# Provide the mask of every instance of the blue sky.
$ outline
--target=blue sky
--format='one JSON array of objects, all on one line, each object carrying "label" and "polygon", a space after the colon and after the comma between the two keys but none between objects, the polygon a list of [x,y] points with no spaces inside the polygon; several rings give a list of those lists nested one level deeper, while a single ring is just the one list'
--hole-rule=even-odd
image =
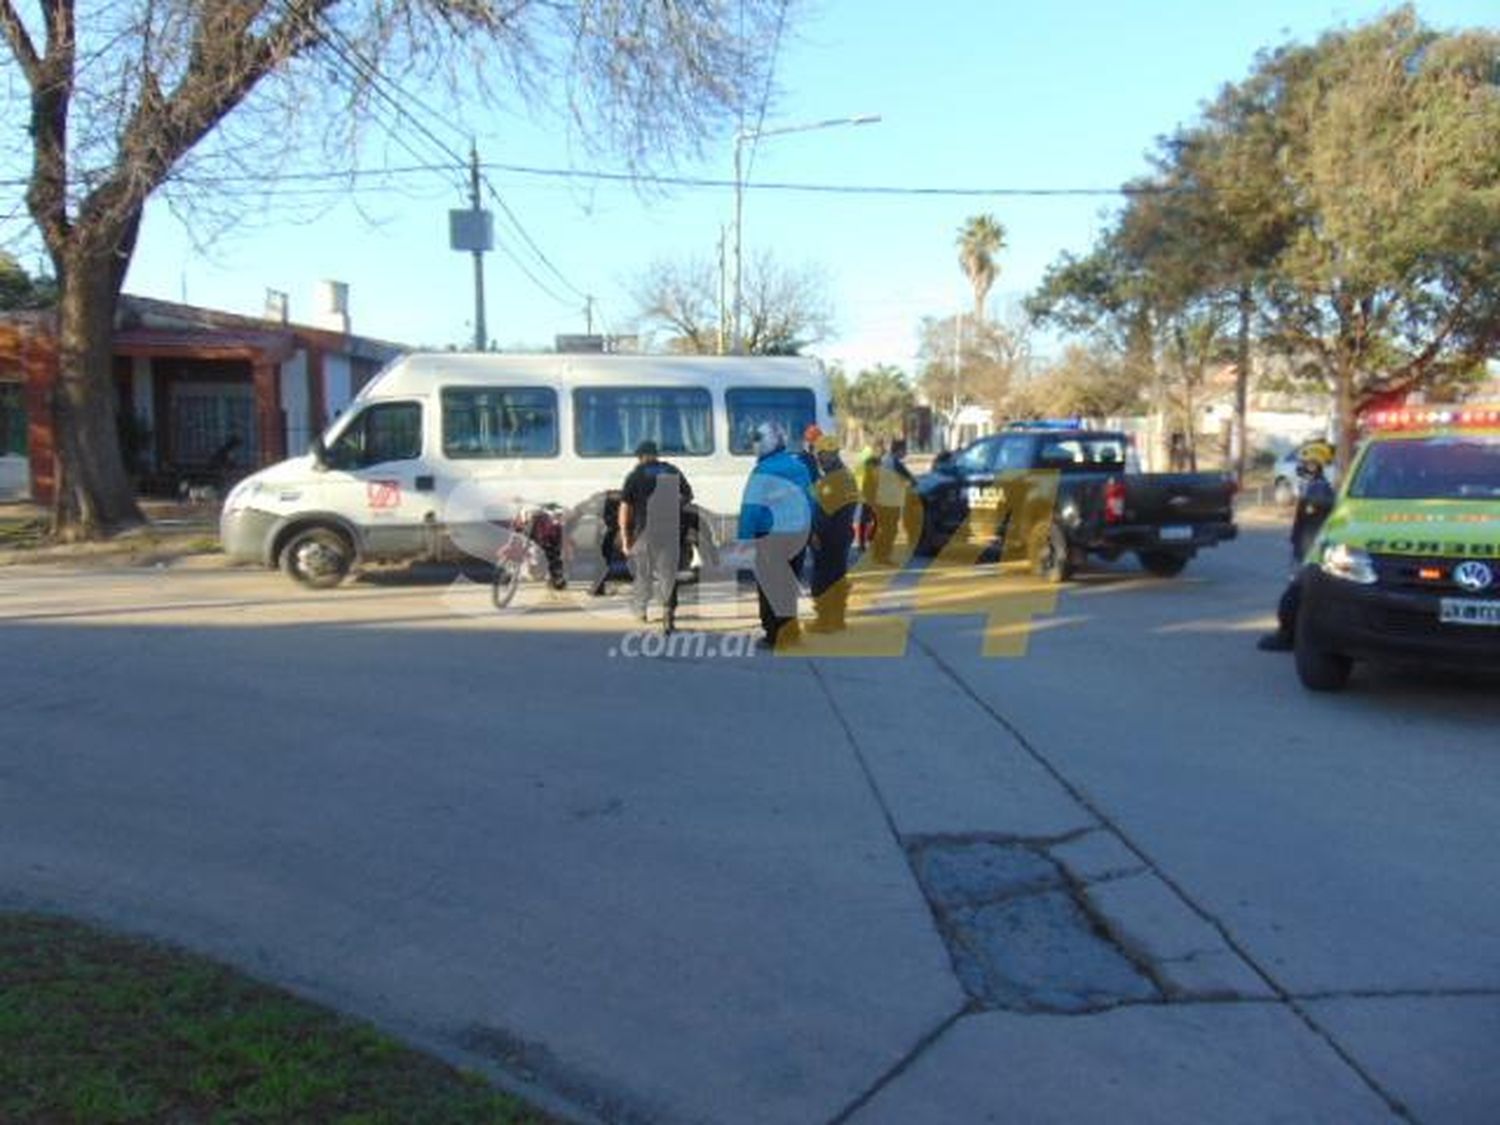
[{"label": "blue sky", "polygon": [[[1390,5],[1275,0],[1229,5],[1161,0],[1078,0],[1070,5],[895,0],[826,0],[802,11],[776,55],[779,96],[766,117],[766,128],[856,114],[880,114],[882,122],[765,139],[755,154],[744,224],[746,254],[769,249],[781,262],[823,269],[835,309],[837,336],[816,350],[855,369],[883,360],[912,369],[919,319],[968,307],[969,290],[957,264],[953,237],[966,216],[988,210],[1010,233],[992,303],[999,308],[1027,293],[1061,252],[1086,250],[1115,198],[934,197],[783,193],[753,188],[754,181],[959,188],[1112,188],[1142,171],[1153,138],[1190,119],[1222,83],[1245,76],[1258,49],[1373,16]],[[259,313],[267,286],[289,292],[293,319],[308,319],[319,278],[349,282],[354,331],[413,344],[462,344],[473,335],[470,258],[447,249],[447,208],[462,205],[453,176],[436,175],[402,193],[363,195],[360,208],[338,205],[310,224],[259,218],[202,248],[165,208],[151,207],[126,290],[246,313]],[[639,192],[629,186],[489,171],[489,179],[566,282],[561,281],[512,235],[516,255],[555,292],[548,296],[503,253],[486,257],[489,333],[504,347],[547,346],[555,333],[584,330],[582,291],[597,297],[596,327],[623,333],[633,328],[629,282],[655,259],[709,258],[733,207],[729,189],[685,188]],[[436,129],[455,148],[473,131],[486,163],[617,171],[616,161],[589,161],[561,137],[555,121],[494,114]],[[1446,0],[1419,6],[1424,19],[1442,29],[1493,22],[1493,3]],[[682,158],[674,171],[685,176],[730,180],[732,143],[727,133],[699,159]]]}]

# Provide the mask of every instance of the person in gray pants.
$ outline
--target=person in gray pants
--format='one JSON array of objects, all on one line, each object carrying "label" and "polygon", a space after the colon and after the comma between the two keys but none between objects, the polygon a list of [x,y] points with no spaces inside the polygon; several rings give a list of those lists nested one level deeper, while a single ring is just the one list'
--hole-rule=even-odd
[{"label": "person in gray pants", "polygon": [[642,441],[636,449],[637,463],[623,483],[617,521],[620,545],[631,566],[633,581],[631,598],[632,610],[641,622],[648,621],[648,607],[654,592],[662,606],[661,628],[664,633],[674,632],[677,603],[677,577],[681,561],[683,509],[692,499],[692,490],[685,476],[673,464],[659,459],[659,448],[653,440]]}]

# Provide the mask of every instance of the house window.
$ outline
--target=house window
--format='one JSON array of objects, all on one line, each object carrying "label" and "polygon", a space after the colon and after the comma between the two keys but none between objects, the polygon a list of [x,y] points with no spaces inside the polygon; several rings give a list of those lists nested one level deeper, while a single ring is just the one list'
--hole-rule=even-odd
[{"label": "house window", "polygon": [[174,384],[171,393],[172,444],[174,463],[183,466],[208,466],[227,449],[242,463],[254,459],[254,451],[259,447],[253,391],[249,386],[220,383],[187,384]]}]

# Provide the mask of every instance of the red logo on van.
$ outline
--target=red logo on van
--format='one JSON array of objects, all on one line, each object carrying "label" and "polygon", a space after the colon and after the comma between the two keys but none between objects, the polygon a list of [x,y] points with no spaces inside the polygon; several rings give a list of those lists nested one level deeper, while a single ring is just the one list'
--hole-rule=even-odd
[{"label": "red logo on van", "polygon": [[399,507],[401,500],[401,488],[399,480],[372,480],[367,483],[367,502],[369,507],[373,509],[387,509]]}]

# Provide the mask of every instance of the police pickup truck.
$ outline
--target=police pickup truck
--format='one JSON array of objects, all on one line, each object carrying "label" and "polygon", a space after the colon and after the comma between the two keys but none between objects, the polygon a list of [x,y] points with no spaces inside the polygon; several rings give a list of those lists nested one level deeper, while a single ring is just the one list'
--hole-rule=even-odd
[{"label": "police pickup truck", "polygon": [[996,543],[1005,559],[1027,559],[1034,573],[1051,581],[1064,581],[1090,554],[1111,561],[1132,550],[1147,571],[1165,578],[1179,574],[1199,550],[1236,537],[1232,506],[1237,485],[1224,473],[1142,473],[1137,470],[1135,451],[1125,434],[1070,425],[1015,425],[936,460],[932,472],[916,481],[924,518],[918,553],[937,554],[962,530],[970,541]]},{"label": "police pickup truck", "polygon": [[1426,662],[1500,667],[1500,407],[1426,407],[1375,413],[1367,422],[1369,433],[1300,569],[1294,645],[1298,676],[1308,689],[1331,692],[1345,687],[1355,660],[1408,657]]}]

